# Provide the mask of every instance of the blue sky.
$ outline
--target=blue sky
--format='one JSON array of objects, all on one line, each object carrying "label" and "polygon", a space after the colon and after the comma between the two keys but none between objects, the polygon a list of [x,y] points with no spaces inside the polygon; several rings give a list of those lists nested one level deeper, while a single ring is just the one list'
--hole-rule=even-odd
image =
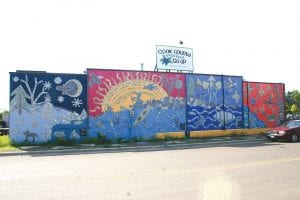
[{"label": "blue sky", "polygon": [[144,70],[153,70],[155,65],[155,55],[156,45],[179,45],[180,40],[184,41],[184,46],[193,48],[195,73],[201,73],[235,75],[241,75],[248,81],[282,82],[286,84],[286,91],[299,89],[298,74],[300,63],[300,2],[289,0],[255,0],[251,1],[235,0],[186,1],[172,0],[154,0],[150,1],[136,0],[111,0],[107,1],[93,0],[14,0],[4,1],[0,0],[0,22],[1,26],[0,37],[0,90],[2,95],[0,99],[0,110],[9,108],[9,72],[17,70],[39,70],[51,72],[76,73],[81,73],[87,68],[140,69],[140,63],[144,62]]}]

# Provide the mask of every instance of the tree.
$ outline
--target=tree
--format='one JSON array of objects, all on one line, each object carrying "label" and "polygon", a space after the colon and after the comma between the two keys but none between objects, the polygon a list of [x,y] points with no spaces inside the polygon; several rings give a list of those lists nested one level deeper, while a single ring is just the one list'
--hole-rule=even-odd
[{"label": "tree", "polygon": [[35,105],[39,104],[37,103],[39,99],[42,95],[46,94],[48,93],[44,90],[50,89],[43,86],[42,90],[37,96],[36,94],[36,90],[38,86],[39,85],[44,83],[44,81],[37,81],[37,79],[35,76],[34,80],[34,84],[35,82],[33,89],[31,89],[30,85],[29,87],[29,82],[27,74],[25,77],[25,80],[21,79],[19,80],[24,83],[28,91],[30,96],[29,95],[30,102],[31,100],[31,105],[35,106]]},{"label": "tree", "polygon": [[27,111],[28,103],[26,99],[30,99],[30,96],[29,96],[21,85],[20,85],[11,93],[12,99],[10,102],[10,108],[13,110],[18,110],[18,113],[21,114],[22,114],[22,109],[26,109]]},{"label": "tree", "polygon": [[291,92],[287,92],[286,96],[285,97],[285,101],[286,111],[289,113],[296,114],[300,112],[299,107],[300,109],[300,92],[298,90],[294,90]]},{"label": "tree", "polygon": [[291,112],[294,113],[298,113],[299,111],[299,109],[297,105],[295,104],[293,104],[290,109]]},{"label": "tree", "polygon": [[0,110],[4,110],[0,113],[0,120],[3,120],[3,116],[8,115],[9,115],[9,111],[2,109],[0,109]]},{"label": "tree", "polygon": [[297,105],[300,105],[300,92],[298,90],[294,90],[293,92],[292,90],[291,96],[294,101]]}]

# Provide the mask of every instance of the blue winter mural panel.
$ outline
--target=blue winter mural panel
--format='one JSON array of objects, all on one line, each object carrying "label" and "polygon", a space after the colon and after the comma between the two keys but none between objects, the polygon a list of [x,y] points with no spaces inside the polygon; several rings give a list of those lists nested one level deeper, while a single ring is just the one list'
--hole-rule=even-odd
[{"label": "blue winter mural panel", "polygon": [[36,143],[40,143],[52,141],[59,139],[64,140],[75,140],[79,141],[85,137],[86,137],[87,121],[88,121],[86,109],[87,109],[87,96],[86,75],[44,73],[40,72],[14,72],[10,74],[10,136],[13,141],[17,143],[23,142]]},{"label": "blue winter mural panel", "polygon": [[236,129],[243,128],[243,113],[242,84],[242,77],[232,76],[223,76],[224,100],[224,113],[220,113],[224,115],[225,129]]},{"label": "blue winter mural panel", "polygon": [[187,85],[187,127],[188,131],[209,130],[224,129],[223,108],[223,95],[222,76],[214,75],[186,75]]}]

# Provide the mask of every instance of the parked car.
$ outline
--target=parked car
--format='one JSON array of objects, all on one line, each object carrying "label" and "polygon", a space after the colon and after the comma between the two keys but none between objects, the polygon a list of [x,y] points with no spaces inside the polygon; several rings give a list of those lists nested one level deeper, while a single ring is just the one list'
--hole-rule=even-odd
[{"label": "parked car", "polygon": [[266,133],[266,137],[272,140],[273,141],[283,140],[292,142],[296,142],[299,141],[300,135],[300,120],[292,120],[287,123],[281,126],[282,127],[277,127],[271,130]]},{"label": "parked car", "polygon": [[290,113],[286,115],[286,118],[288,121],[293,120],[299,120],[300,118],[300,114],[290,114]]}]

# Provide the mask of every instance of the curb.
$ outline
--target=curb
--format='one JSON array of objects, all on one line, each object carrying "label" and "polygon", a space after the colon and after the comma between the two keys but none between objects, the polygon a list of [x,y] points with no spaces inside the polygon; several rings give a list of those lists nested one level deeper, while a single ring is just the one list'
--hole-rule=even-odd
[{"label": "curb", "polygon": [[268,142],[268,139],[260,139],[237,140],[220,141],[216,141],[197,143],[193,143],[171,144],[167,144],[165,143],[160,145],[150,146],[137,146],[131,147],[127,146],[113,147],[86,148],[84,149],[65,149],[55,150],[25,151],[8,152],[0,153],[0,157],[5,156],[21,156],[25,155],[38,156],[70,155],[81,154],[106,153],[132,152],[137,152],[158,151],[171,150],[190,149],[210,147],[214,147],[234,145],[243,145],[250,144],[263,143]]}]

